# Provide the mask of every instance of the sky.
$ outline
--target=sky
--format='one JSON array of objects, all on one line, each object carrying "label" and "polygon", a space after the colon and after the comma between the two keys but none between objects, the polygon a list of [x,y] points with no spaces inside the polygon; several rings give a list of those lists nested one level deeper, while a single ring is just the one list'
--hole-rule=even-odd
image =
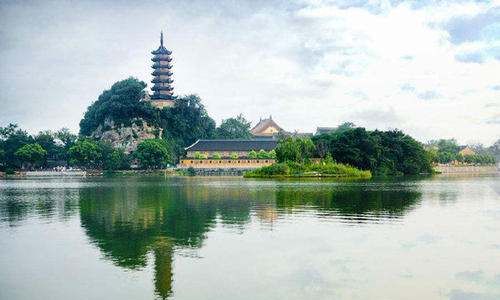
[{"label": "sky", "polygon": [[86,108],[115,82],[132,76],[151,84],[151,51],[158,47],[160,31],[164,30],[166,47],[173,51],[175,90],[177,95],[196,94],[200,96],[208,112],[218,122],[241,113],[254,124],[262,117],[271,117],[287,131],[314,132],[318,126],[336,126],[347,121],[371,129],[400,129],[423,142],[439,138],[455,138],[461,143],[482,143],[488,146],[500,138],[500,1],[365,1],[361,0],[235,1],[0,1],[0,127],[15,122],[30,132],[67,127],[76,132]]}]

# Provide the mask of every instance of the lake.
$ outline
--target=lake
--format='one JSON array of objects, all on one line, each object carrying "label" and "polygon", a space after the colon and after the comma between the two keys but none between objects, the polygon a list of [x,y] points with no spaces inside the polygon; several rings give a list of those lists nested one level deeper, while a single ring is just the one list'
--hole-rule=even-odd
[{"label": "lake", "polygon": [[349,299],[500,299],[500,176],[464,177],[436,177],[361,181],[303,180],[254,180],[239,178],[159,178],[145,177],[123,178],[26,179],[0,180],[0,299]]}]

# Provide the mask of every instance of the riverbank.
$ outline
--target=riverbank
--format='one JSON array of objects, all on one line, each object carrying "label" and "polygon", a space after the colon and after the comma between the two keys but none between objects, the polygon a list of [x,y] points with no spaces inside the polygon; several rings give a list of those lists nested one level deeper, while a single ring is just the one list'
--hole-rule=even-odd
[{"label": "riverbank", "polygon": [[435,171],[440,174],[464,174],[471,175],[478,174],[482,175],[491,174],[496,174],[500,173],[499,168],[495,165],[455,165],[441,164],[434,167]]}]

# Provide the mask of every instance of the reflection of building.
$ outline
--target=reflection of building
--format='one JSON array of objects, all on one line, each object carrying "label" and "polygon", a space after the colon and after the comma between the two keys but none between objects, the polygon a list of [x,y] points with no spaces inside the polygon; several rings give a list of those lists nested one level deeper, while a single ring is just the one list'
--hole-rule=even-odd
[{"label": "reflection of building", "polygon": [[163,41],[163,32],[161,32],[160,45],[157,50],[150,52],[154,55],[152,59],[153,63],[152,67],[153,71],[152,73],[153,77],[152,81],[153,85],[152,89],[153,93],[149,100],[153,106],[160,108],[173,106],[175,98],[173,95],[172,63],[171,65],[172,60],[171,56],[172,52],[165,48]]},{"label": "reflection of building", "polygon": [[158,296],[162,299],[167,299],[172,293],[172,285],[173,277],[172,266],[173,246],[169,239],[165,237],[161,237],[153,246],[154,258],[155,256],[154,264],[155,276],[154,280],[155,286],[155,290]]}]

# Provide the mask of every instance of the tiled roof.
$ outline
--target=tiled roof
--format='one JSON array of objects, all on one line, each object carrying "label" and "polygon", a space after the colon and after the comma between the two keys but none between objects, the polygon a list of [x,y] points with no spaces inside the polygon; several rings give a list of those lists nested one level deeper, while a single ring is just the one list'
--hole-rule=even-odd
[{"label": "tiled roof", "polygon": [[258,122],[251,130],[251,132],[253,135],[257,135],[261,134],[264,130],[270,127],[274,127],[278,129],[278,131],[283,131],[283,129],[277,124],[271,119],[273,118],[269,118],[267,119],[263,119]]},{"label": "tiled roof", "polygon": [[277,140],[271,139],[251,139],[247,140],[199,140],[190,146],[184,149],[188,151],[249,151],[253,150],[258,151],[262,149],[268,151],[275,149],[277,145]]}]

